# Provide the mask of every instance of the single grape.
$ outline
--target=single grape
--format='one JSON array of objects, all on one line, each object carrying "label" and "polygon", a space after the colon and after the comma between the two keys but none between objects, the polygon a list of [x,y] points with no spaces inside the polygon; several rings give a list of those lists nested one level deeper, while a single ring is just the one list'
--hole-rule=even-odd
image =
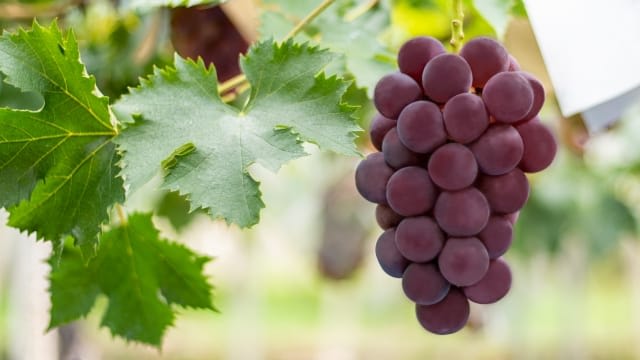
[{"label": "single grape", "polygon": [[394,211],[388,206],[386,205],[378,204],[375,211],[376,220],[379,226],[384,230],[395,227],[402,221],[403,217]]},{"label": "single grape", "polygon": [[523,119],[529,112],[532,108],[534,99],[534,94],[532,89],[527,80],[517,72],[503,72],[495,75],[486,83],[482,93],[483,100],[489,112],[498,122],[509,123],[514,123]]},{"label": "single grape", "polygon": [[446,52],[444,47],[439,40],[432,37],[416,37],[403,44],[399,51],[397,59],[400,71],[412,77],[416,82],[420,83],[422,74],[425,66],[433,57]]},{"label": "single grape", "polygon": [[441,274],[452,284],[458,286],[468,286],[474,284],[482,279],[488,270],[489,264],[489,256],[487,251],[482,242],[477,237],[468,237],[466,238],[449,238],[446,242],[438,259],[438,264]]},{"label": "single grape", "polygon": [[507,173],[516,167],[522,159],[524,148],[523,142],[517,130],[513,127],[509,125],[492,125],[481,137],[470,146],[475,156],[480,169],[486,174],[491,175],[499,175]]},{"label": "single grape", "polygon": [[521,67],[517,60],[511,55],[509,55],[509,64],[508,71],[520,71],[521,69]]},{"label": "single grape", "polygon": [[396,126],[396,120],[389,119],[378,113],[377,113],[372,120],[370,126],[370,137],[372,145],[378,150],[382,152],[382,144],[384,137],[388,131]]},{"label": "single grape", "polygon": [[402,73],[398,72],[386,75],[380,79],[375,88],[374,93],[374,103],[378,111],[383,115],[392,119],[396,119],[405,106],[421,98],[422,94],[419,84],[410,77]]},{"label": "single grape", "polygon": [[508,70],[510,62],[509,55],[506,49],[498,41],[485,37],[478,37],[466,43],[461,50],[460,54],[467,62],[472,70],[473,78],[473,86],[480,88],[484,87],[488,80],[496,74]]},{"label": "single grape", "polygon": [[443,189],[451,191],[460,190],[471,185],[474,181],[478,172],[478,166],[474,154],[466,146],[455,143],[449,143],[435,150],[428,163],[428,170],[431,178],[434,183]]},{"label": "single grape", "polygon": [[396,169],[402,168],[408,166],[417,165],[421,163],[420,156],[410,150],[403,144],[398,135],[397,128],[391,128],[383,140],[382,147],[382,151],[384,155],[384,158],[388,165]]},{"label": "single grape", "polygon": [[395,172],[388,181],[386,197],[389,205],[395,212],[403,216],[416,216],[425,213],[431,209],[437,195],[436,190],[427,172],[424,168],[416,167],[412,166],[403,168]]},{"label": "single grape", "polygon": [[448,293],[450,288],[450,284],[444,278],[440,273],[436,265],[432,263],[425,264],[413,263],[408,266],[403,275],[402,280],[402,285],[405,295],[412,301],[421,305],[431,305],[442,301]]},{"label": "single grape", "polygon": [[[452,192],[442,192],[436,201],[434,213],[437,222],[444,231],[451,236],[462,237],[475,235],[479,233],[486,225],[490,215],[490,209],[486,198],[478,189],[471,187],[460,191]],[[389,197],[389,191],[386,196]]]},{"label": "single grape", "polygon": [[446,142],[447,138],[444,126],[442,114],[439,107],[433,103],[428,101],[416,101],[403,109],[398,118],[397,125],[397,130],[398,136],[404,145],[411,151],[424,154],[429,153]]},{"label": "single grape", "polygon": [[478,187],[486,197],[493,212],[501,214],[506,214],[515,212],[521,209],[525,204],[529,195],[529,184],[527,178],[520,169],[517,168],[506,174],[498,176],[485,176],[481,177],[478,183]]},{"label": "single grape", "polygon": [[423,328],[432,333],[440,335],[444,335],[454,333],[458,331],[464,327],[468,320],[470,311],[470,306],[468,300],[460,289],[452,287],[442,301],[431,305],[416,305],[416,317]]},{"label": "single grape", "polygon": [[451,139],[459,143],[464,144],[470,143],[476,139],[486,130],[489,125],[489,117],[483,101],[481,97],[470,93],[457,94],[445,104],[443,114],[444,122],[447,133]]},{"label": "single grape", "polygon": [[513,225],[506,217],[494,215],[490,217],[489,221],[483,230],[478,234],[478,238],[483,242],[491,259],[495,259],[503,255],[511,245],[513,236]]},{"label": "single grape", "polygon": [[505,296],[511,288],[512,278],[511,272],[507,263],[501,259],[492,260],[486,275],[478,282],[470,286],[463,288],[464,293],[468,299],[476,303],[483,304],[489,304],[497,302]]},{"label": "single grape", "polygon": [[393,277],[401,278],[405,270],[410,262],[401,255],[395,245],[395,229],[391,228],[381,234],[377,241],[375,251],[377,259],[384,272]]},{"label": "single grape", "polygon": [[382,153],[372,153],[366,157],[366,159],[360,162],[355,171],[355,176],[356,188],[363,198],[371,202],[381,204],[386,204],[386,186],[389,179],[393,174],[393,169],[388,166],[384,159]]},{"label": "single grape", "polygon": [[401,254],[409,260],[418,263],[423,262],[427,262],[437,257],[444,243],[444,235],[434,220],[424,215],[419,217],[409,217],[402,220],[396,229],[396,245]]},{"label": "single grape", "polygon": [[534,119],[519,125],[516,128],[523,141],[524,147],[524,151],[522,159],[518,167],[526,172],[533,173],[543,170],[549,166],[555,157],[557,150],[557,144],[554,136],[548,127],[541,123],[536,116]]},{"label": "single grape", "polygon": [[515,72],[525,78],[528,82],[533,92],[533,101],[532,106],[530,110],[521,120],[529,120],[537,116],[543,105],[545,100],[545,91],[544,87],[540,81],[536,77],[529,73],[522,71]]},{"label": "single grape", "polygon": [[461,93],[469,92],[472,80],[471,69],[465,60],[461,57],[455,54],[441,54],[433,58],[425,67],[422,76],[422,83],[425,95],[437,103],[445,103],[451,98]]}]

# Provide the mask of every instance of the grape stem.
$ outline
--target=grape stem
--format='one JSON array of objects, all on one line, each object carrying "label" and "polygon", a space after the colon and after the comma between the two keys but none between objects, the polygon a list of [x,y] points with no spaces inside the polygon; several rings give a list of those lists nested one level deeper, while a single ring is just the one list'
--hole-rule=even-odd
[{"label": "grape stem", "polygon": [[[282,41],[286,41],[292,38],[302,31],[304,27],[310,23],[325,10],[337,0],[325,0],[315,8],[292,29],[285,37]],[[220,95],[240,85],[244,84],[247,80],[245,74],[240,74],[219,85],[218,92]]]},{"label": "grape stem", "polygon": [[127,219],[126,213],[123,206],[120,204],[116,204],[116,210],[120,223],[121,226],[126,226],[128,222]]},{"label": "grape stem", "polygon": [[450,42],[453,52],[456,53],[460,51],[464,37],[463,27],[464,17],[463,5],[462,0],[453,0],[453,18],[451,23],[451,27],[452,35]]}]

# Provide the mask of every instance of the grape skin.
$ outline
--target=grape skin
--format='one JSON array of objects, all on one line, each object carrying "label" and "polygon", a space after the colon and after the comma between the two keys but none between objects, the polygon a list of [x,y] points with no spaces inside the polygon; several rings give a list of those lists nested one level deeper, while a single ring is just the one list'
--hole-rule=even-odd
[{"label": "grape skin", "polygon": [[542,108],[545,100],[545,92],[544,87],[540,81],[535,78],[532,74],[522,71],[515,72],[525,78],[528,82],[533,92],[533,101],[531,109],[528,113],[522,120],[526,121],[531,119],[537,115]]},{"label": "grape skin", "polygon": [[476,178],[478,171],[478,166],[474,155],[466,146],[455,143],[449,143],[437,149],[432,155],[428,163],[428,168],[432,181],[438,186],[443,189],[451,191],[460,190],[471,185]]},{"label": "grape skin", "polygon": [[403,168],[397,171],[392,175],[387,184],[387,188],[386,197],[389,205],[396,213],[407,217],[420,215],[429,211],[432,207],[437,194],[434,186],[426,170],[422,168],[413,166]]},{"label": "grape skin", "polygon": [[511,55],[509,55],[509,64],[508,71],[520,71],[521,69],[521,67],[517,60]]},{"label": "grape skin", "polygon": [[506,214],[515,212],[521,209],[527,201],[529,194],[529,184],[527,178],[520,169],[517,168],[506,174],[498,176],[483,176],[478,183],[478,187],[486,197],[493,212],[501,214]]},{"label": "grape skin", "polygon": [[395,244],[395,229],[391,228],[381,234],[376,243],[375,254],[376,252],[376,257],[382,269],[390,276],[398,278],[401,278],[405,270],[410,262],[401,255]]},{"label": "grape skin", "polygon": [[367,200],[374,203],[383,204],[387,204],[386,195],[386,186],[388,181],[393,174],[393,169],[388,166],[384,159],[382,153],[372,153],[364,160],[360,162],[355,171],[355,177],[356,187],[361,196]]},{"label": "grape skin", "polygon": [[402,220],[396,229],[396,245],[401,254],[409,260],[417,263],[430,261],[437,257],[444,244],[444,235],[434,220],[425,216],[419,217],[409,217]]},{"label": "grape skin", "polygon": [[483,230],[478,234],[478,238],[482,241],[489,255],[490,259],[495,259],[503,255],[509,248],[512,242],[513,236],[513,226],[509,220],[505,217],[495,215],[490,217],[489,221]]},{"label": "grape skin", "polygon": [[397,129],[398,135],[403,144],[411,151],[424,154],[429,153],[446,142],[447,136],[444,127],[442,114],[438,106],[431,102],[427,101],[417,101],[404,108],[399,117],[397,123]]},{"label": "grape skin", "polygon": [[395,212],[389,206],[380,204],[376,206],[375,214],[376,220],[379,226],[384,230],[395,227],[402,221],[403,217]]},{"label": "grape skin", "polygon": [[472,80],[471,69],[465,60],[460,56],[453,54],[442,54],[435,57],[425,66],[422,78],[422,83],[425,95],[434,101],[441,104],[445,103],[451,98],[461,93],[469,92]]},{"label": "grape skin", "polygon": [[432,263],[425,264],[413,263],[408,266],[403,275],[402,280],[402,287],[405,294],[411,301],[421,305],[431,305],[442,301],[449,291],[450,285],[440,273],[436,265]]},{"label": "grape skin", "polygon": [[442,192],[436,201],[434,213],[437,222],[444,231],[451,236],[462,237],[475,235],[479,233],[486,225],[490,215],[489,203],[483,194],[477,188],[471,187],[460,191],[452,192]]},{"label": "grape skin", "polygon": [[443,116],[446,132],[452,140],[462,144],[467,144],[475,140],[484,133],[489,125],[489,117],[482,98],[476,95],[469,93],[457,94],[444,105]]},{"label": "grape skin", "polygon": [[485,37],[478,37],[466,43],[461,50],[460,54],[468,63],[471,68],[473,76],[473,86],[479,88],[484,87],[488,80],[496,74],[508,70],[510,63],[509,55],[505,48],[498,42],[493,39]]},{"label": "grape skin", "polygon": [[460,289],[452,287],[443,300],[435,304],[429,305],[416,305],[416,317],[423,328],[432,333],[442,335],[454,333],[458,331],[464,327],[468,320],[470,311],[470,306],[468,300]]},{"label": "grape skin", "polygon": [[518,166],[525,172],[533,173],[541,171],[547,168],[554,160],[557,150],[557,143],[553,134],[548,127],[541,123],[536,116],[533,119],[516,127],[516,129],[522,138],[524,146],[524,150],[522,159]]},{"label": "grape skin", "polygon": [[522,158],[524,150],[524,145],[521,137],[516,129],[509,125],[492,125],[479,139],[470,146],[477,160],[479,166],[483,173],[490,175],[499,175],[504,174],[512,170],[518,165]]},{"label": "grape skin", "polygon": [[379,151],[382,151],[382,143],[384,138],[388,131],[396,126],[396,121],[385,117],[381,114],[377,113],[372,120],[370,126],[370,137],[372,145]]},{"label": "grape skin", "polygon": [[494,76],[488,81],[483,89],[482,94],[483,100],[489,112],[498,122],[509,123],[514,123],[520,121],[528,114],[532,107],[534,99],[534,94],[528,81],[518,73],[514,72],[503,72]]},{"label": "grape skin", "polygon": [[402,168],[408,166],[416,165],[420,164],[421,160],[419,156],[410,150],[403,144],[398,135],[397,128],[393,128],[388,131],[383,140],[382,145],[382,151],[384,155],[384,158],[388,165],[396,169]]},{"label": "grape skin", "polygon": [[437,39],[430,37],[416,37],[404,43],[400,49],[397,58],[400,71],[412,77],[416,82],[420,83],[424,67],[433,57],[446,52],[445,48]]},{"label": "grape skin", "polygon": [[463,290],[468,299],[479,304],[491,304],[496,302],[503,298],[510,290],[512,282],[512,275],[508,264],[501,259],[497,259],[490,262],[489,268],[485,276],[477,283],[464,288]]},{"label": "grape skin", "polygon": [[490,261],[488,253],[482,242],[477,237],[469,237],[465,238],[449,238],[446,242],[438,259],[438,266],[443,276],[452,284],[458,286],[468,286],[476,283],[482,279],[488,270]]},{"label": "grape skin", "polygon": [[386,75],[377,83],[374,92],[374,102],[375,106],[380,113],[385,116],[392,119],[396,119],[404,107],[414,101],[420,99],[422,95],[422,91],[419,85],[409,76],[399,72]]}]

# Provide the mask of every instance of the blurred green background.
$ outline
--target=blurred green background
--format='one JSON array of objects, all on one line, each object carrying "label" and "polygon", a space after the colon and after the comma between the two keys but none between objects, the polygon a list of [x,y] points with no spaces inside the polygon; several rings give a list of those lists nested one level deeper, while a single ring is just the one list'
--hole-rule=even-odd
[{"label": "blurred green background", "polygon": [[[186,202],[176,195],[144,191],[128,201],[128,208],[156,210],[156,221],[167,235],[182,241],[198,251],[216,258],[207,268],[215,287],[217,313],[184,311],[166,337],[161,351],[112,338],[106,329],[98,329],[100,311],[96,309],[88,319],[45,335],[48,308],[45,259],[50,249],[7,228],[0,229],[0,358],[29,359],[33,346],[45,346],[37,358],[64,359],[474,359],[640,359],[640,245],[637,232],[640,213],[640,103],[606,133],[588,135],[579,117],[563,119],[557,108],[550,83],[523,8],[518,1],[465,1],[465,32],[468,39],[481,34],[501,38],[523,67],[543,80],[548,92],[541,119],[553,127],[561,144],[556,162],[545,172],[531,176],[532,195],[517,224],[514,245],[506,256],[514,272],[513,288],[507,298],[491,306],[473,306],[469,326],[458,334],[444,337],[425,333],[415,319],[411,302],[404,298],[399,280],[387,277],[379,268],[372,251],[379,232],[374,220],[374,206],[359,198],[353,183],[353,171],[359,159],[322,153],[309,145],[311,155],[286,166],[276,175],[256,166],[250,170],[261,182],[266,207],[259,225],[244,231],[187,211]],[[34,17],[45,23],[56,17],[62,26],[73,29],[82,47],[82,59],[104,93],[114,100],[138,83],[138,77],[171,60],[173,51],[215,63],[223,81],[238,73],[237,58],[257,38],[280,38],[319,1],[279,0],[232,0],[223,6],[190,9],[132,8],[128,1],[36,0],[18,2],[0,1],[0,24],[6,31],[29,25]],[[345,55],[326,70],[355,80],[345,100],[362,106],[357,119],[365,130],[372,115],[369,95],[379,76],[395,69],[394,54],[402,43],[412,36],[431,35],[446,42],[450,33],[450,0],[347,1],[343,0],[322,15],[296,38],[321,44]],[[38,94],[23,93],[0,81],[0,106],[37,110],[43,103]],[[363,154],[373,151],[365,132],[359,140]]]}]

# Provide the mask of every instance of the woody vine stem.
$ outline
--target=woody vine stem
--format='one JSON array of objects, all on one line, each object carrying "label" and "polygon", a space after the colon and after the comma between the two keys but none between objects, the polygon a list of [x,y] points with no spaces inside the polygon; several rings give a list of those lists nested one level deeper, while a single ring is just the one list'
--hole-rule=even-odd
[{"label": "woody vine stem", "polygon": [[464,17],[463,4],[462,0],[453,0],[453,16],[451,24],[451,31],[452,33],[450,43],[452,47],[453,52],[456,53],[460,51],[464,37],[463,27]]}]

